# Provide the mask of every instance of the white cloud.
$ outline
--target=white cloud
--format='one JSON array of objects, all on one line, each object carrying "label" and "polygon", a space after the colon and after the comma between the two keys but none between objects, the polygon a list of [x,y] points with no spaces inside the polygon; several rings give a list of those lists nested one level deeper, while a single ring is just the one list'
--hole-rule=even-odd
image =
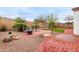
[{"label": "white cloud", "polygon": [[[5,8],[0,8],[0,16],[8,17],[13,18],[19,17],[19,16],[27,20],[32,21],[33,21],[33,19],[39,16],[44,14],[45,15],[53,13],[57,13],[59,18],[60,18],[60,21],[62,19],[66,17],[64,16],[71,15],[72,15],[72,11],[71,8],[66,8],[68,7],[64,8],[66,7],[61,8],[63,7],[49,7],[51,8],[47,7],[41,7],[43,8],[39,7],[41,8],[35,7],[37,8],[33,7],[32,8],[30,7],[31,8],[27,7],[13,7],[15,8],[8,7],[10,8],[6,7],[7,8],[3,7]],[[63,21],[64,20],[62,20],[62,21]]]},{"label": "white cloud", "polygon": [[26,18],[25,20],[29,21],[33,21],[33,19],[31,18]]}]

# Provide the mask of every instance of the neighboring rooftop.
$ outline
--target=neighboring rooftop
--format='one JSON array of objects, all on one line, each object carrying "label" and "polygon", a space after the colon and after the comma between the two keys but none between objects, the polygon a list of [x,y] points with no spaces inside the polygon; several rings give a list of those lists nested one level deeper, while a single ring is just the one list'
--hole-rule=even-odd
[{"label": "neighboring rooftop", "polygon": [[76,7],[71,10],[75,11],[79,11],[79,7]]}]

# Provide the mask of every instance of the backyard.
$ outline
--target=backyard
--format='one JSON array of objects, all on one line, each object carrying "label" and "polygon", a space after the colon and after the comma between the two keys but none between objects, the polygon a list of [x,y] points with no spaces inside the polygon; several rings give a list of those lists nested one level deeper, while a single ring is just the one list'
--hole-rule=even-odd
[{"label": "backyard", "polygon": [[[64,11],[64,9],[64,8],[50,8],[45,8],[45,12],[44,10],[43,12],[46,14],[41,13],[41,14],[38,12],[39,11],[43,11],[42,10],[44,8],[37,8],[38,11],[37,12],[29,15],[28,14],[29,13],[33,13],[31,12],[30,11],[29,9],[27,14],[27,12],[28,11],[23,11],[23,10],[27,9],[25,8],[21,11],[20,11],[18,15],[17,11],[16,12],[15,14],[14,12],[14,17],[17,12],[18,16],[12,18],[4,17],[1,16],[0,19],[0,52],[79,52],[79,25],[78,27],[79,23],[78,24],[79,20],[79,19],[77,19],[79,16],[76,11],[79,11],[79,7],[78,7],[74,9],[71,8],[65,8],[67,10],[68,10],[65,15],[65,13],[62,12],[60,13],[59,9]],[[23,8],[13,8],[14,10],[20,10]],[[35,12],[36,10],[37,9],[31,9],[30,7],[31,10],[32,11]],[[49,10],[53,10],[52,12],[46,13],[49,11],[47,11],[49,9]],[[71,9],[74,11],[74,15],[73,17],[72,13]],[[56,14],[53,12],[58,11],[59,13],[60,14]],[[34,18],[27,20],[28,16],[31,18],[32,17]],[[68,12],[69,10],[70,12],[70,14],[68,15],[66,15]],[[19,15],[20,13],[20,12],[24,12],[20,14],[22,14],[23,15]],[[7,8],[4,9],[7,10]],[[37,14],[37,13],[40,14],[38,15]],[[10,9],[12,10],[11,7]],[[57,9],[55,10],[53,9]],[[13,15],[12,13],[11,15]]]}]

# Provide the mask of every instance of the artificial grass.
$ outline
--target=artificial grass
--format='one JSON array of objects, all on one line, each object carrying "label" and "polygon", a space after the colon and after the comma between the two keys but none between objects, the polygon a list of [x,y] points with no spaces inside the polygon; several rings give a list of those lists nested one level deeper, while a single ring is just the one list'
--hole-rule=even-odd
[{"label": "artificial grass", "polygon": [[54,28],[52,29],[54,32],[58,32],[63,33],[64,31],[64,29],[60,28]]}]

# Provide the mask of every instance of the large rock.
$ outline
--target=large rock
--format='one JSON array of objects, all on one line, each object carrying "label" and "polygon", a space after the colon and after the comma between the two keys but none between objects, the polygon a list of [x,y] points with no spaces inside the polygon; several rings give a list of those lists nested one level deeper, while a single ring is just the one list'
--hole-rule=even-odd
[{"label": "large rock", "polygon": [[16,35],[13,35],[12,38],[14,40],[18,40],[20,37]]},{"label": "large rock", "polygon": [[12,38],[10,37],[9,38],[5,38],[4,37],[3,42],[8,42],[12,41]]}]

